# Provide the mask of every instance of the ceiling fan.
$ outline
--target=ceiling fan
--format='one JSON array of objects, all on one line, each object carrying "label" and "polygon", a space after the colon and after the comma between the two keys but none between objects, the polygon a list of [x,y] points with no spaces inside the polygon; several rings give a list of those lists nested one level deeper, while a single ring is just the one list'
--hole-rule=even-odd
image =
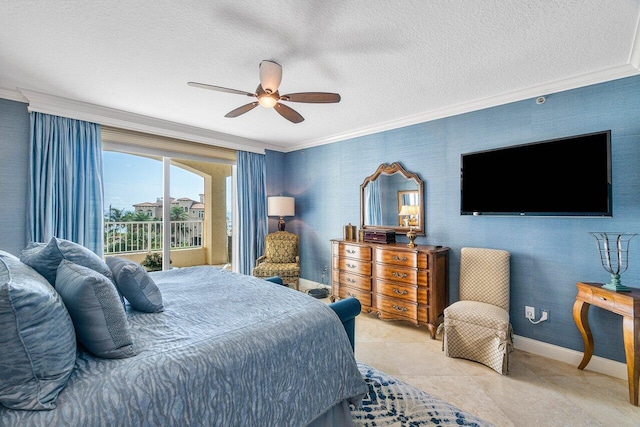
[{"label": "ceiling fan", "polygon": [[336,93],[318,92],[305,92],[280,95],[278,90],[282,77],[282,69],[281,65],[272,61],[264,60],[259,64],[260,78],[260,83],[254,93],[196,82],[186,83],[190,86],[228,93],[237,94],[257,98],[257,100],[237,108],[226,114],[225,117],[230,118],[237,117],[253,109],[258,105],[268,108],[274,108],[276,112],[286,119],[294,123],[301,123],[304,119],[298,112],[286,105],[281,103],[281,101],[291,102],[314,103],[338,103],[341,99],[340,95]]}]

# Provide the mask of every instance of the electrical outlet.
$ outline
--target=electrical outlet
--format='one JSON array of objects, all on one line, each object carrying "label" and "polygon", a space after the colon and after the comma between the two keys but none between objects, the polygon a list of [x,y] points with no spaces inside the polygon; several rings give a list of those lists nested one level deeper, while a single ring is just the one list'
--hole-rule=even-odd
[{"label": "electrical outlet", "polygon": [[535,317],[535,308],[530,306],[525,306],[525,317],[528,319],[533,320]]},{"label": "electrical outlet", "polygon": [[549,319],[549,312],[547,310],[543,310],[542,312],[540,321],[548,321]]}]

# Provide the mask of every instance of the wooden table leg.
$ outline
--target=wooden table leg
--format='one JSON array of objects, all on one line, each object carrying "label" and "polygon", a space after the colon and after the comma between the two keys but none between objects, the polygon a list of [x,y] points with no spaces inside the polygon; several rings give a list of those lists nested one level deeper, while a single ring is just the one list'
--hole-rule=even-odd
[{"label": "wooden table leg", "polygon": [[639,406],[639,391],[640,369],[640,352],[635,352],[640,342],[640,338],[636,333],[636,331],[640,332],[640,318],[632,318],[624,316],[623,319],[623,332],[626,361],[628,373],[628,380],[630,403],[636,406]]},{"label": "wooden table leg", "polygon": [[584,343],[584,353],[583,358],[577,369],[584,369],[589,362],[592,356],[594,348],[594,343],[592,334],[588,322],[588,312],[590,304],[584,302],[579,300],[576,300],[573,307],[573,318],[582,336]]}]

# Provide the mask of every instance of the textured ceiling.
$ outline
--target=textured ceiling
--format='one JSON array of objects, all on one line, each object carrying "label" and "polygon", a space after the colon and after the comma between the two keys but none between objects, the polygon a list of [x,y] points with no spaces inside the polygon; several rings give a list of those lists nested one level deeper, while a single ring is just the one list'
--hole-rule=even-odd
[{"label": "textured ceiling", "polygon": [[[640,0],[548,0],[526,1],[485,0],[415,1],[220,1],[116,0],[70,1],[0,0],[0,95],[32,91],[126,112],[212,131],[219,138],[243,137],[265,147],[286,151],[484,107],[638,73],[637,33]],[[253,92],[259,81],[258,63],[265,58],[283,65],[282,93],[317,91],[339,92],[343,100],[337,104],[288,104],[306,118],[301,124],[290,123],[271,110],[259,107],[235,119],[223,118],[227,112],[251,100],[243,96],[187,87],[188,80]]]}]

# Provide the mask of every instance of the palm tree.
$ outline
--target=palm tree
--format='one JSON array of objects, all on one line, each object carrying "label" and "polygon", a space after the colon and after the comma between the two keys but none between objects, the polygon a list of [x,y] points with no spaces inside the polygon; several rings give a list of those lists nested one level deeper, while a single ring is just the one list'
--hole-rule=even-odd
[{"label": "palm tree", "polygon": [[186,229],[184,221],[188,221],[189,217],[188,213],[181,207],[175,206],[171,208],[170,214],[170,218],[171,222],[178,222],[175,227],[172,227],[172,238],[173,244],[177,247],[182,246],[180,245],[188,244],[185,235],[185,231]]},{"label": "palm tree", "polygon": [[123,221],[123,219],[127,212],[126,213],[125,209],[112,208],[110,206],[108,214],[105,215],[105,221],[110,222],[118,222]]},{"label": "palm tree", "polygon": [[189,216],[187,212],[181,207],[177,206],[173,206],[171,209],[170,214],[170,220],[173,221],[185,221],[189,219]]}]

